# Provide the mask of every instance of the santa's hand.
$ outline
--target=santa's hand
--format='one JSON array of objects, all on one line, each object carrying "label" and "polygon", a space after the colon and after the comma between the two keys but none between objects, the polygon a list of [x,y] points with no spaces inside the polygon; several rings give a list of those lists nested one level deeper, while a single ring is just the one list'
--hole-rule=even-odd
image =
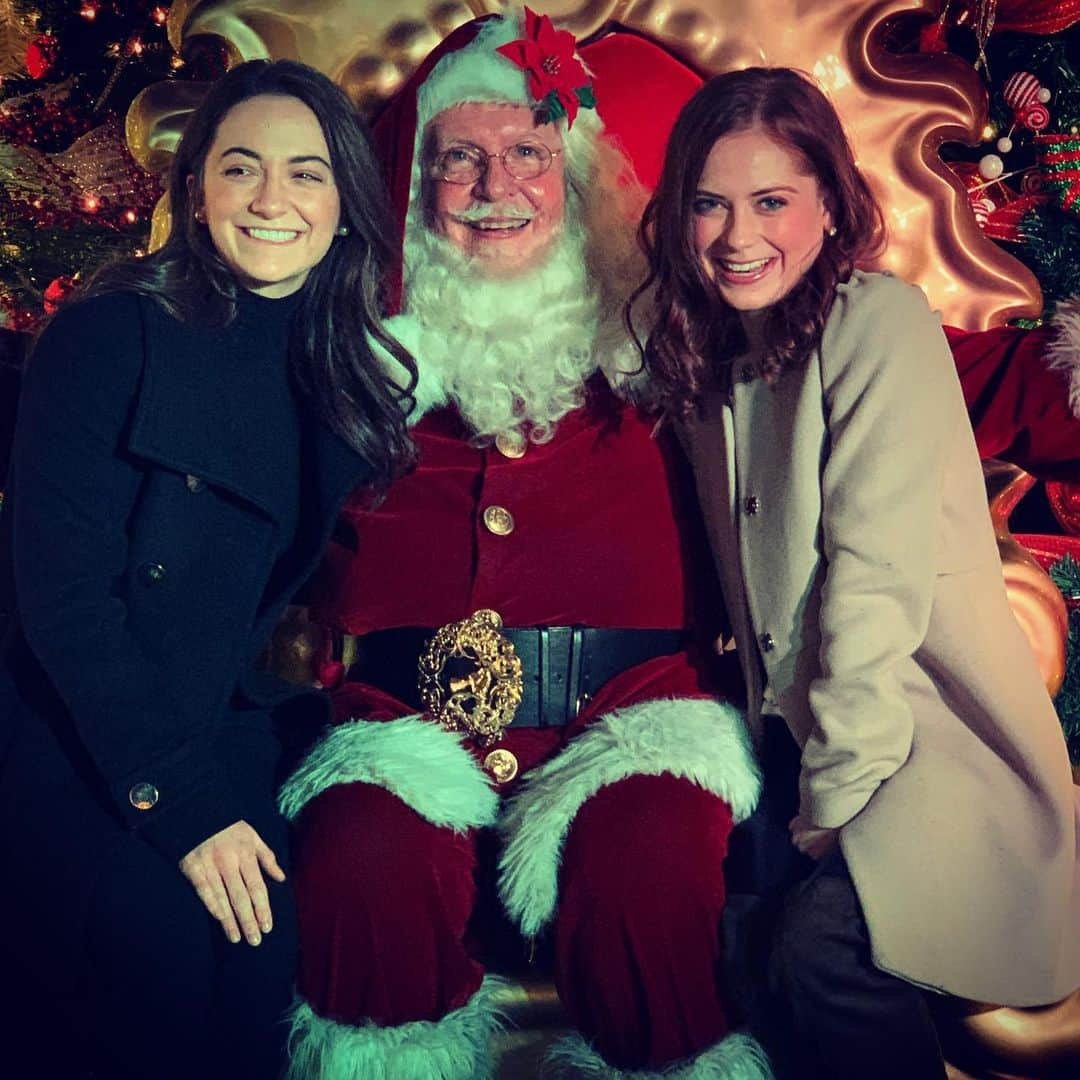
[{"label": "santa's hand", "polygon": [[793,845],[803,854],[815,860],[819,860],[831,850],[838,842],[839,828],[821,828],[814,825],[802,814],[798,814],[788,823]]},{"label": "santa's hand", "polygon": [[278,864],[274,853],[247,822],[240,820],[215,834],[188,853],[180,862],[180,870],[192,884],[207,910],[221,925],[230,942],[237,943],[244,937],[251,946],[261,944],[261,934],[272,930],[272,919],[268,893],[263,877],[264,872],[279,883],[285,880],[285,875]]}]

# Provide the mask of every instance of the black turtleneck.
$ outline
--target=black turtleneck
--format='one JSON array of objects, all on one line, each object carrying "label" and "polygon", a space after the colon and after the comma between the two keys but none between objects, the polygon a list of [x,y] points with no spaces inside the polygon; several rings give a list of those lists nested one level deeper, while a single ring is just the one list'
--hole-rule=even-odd
[{"label": "black turtleneck", "polygon": [[292,318],[299,305],[299,292],[280,299],[268,299],[244,290],[239,294],[236,318],[220,334],[218,346],[225,361],[235,365],[247,388],[233,416],[244,444],[249,447],[252,460],[273,480],[268,486],[274,497],[273,507],[280,526],[277,532],[276,561],[263,597],[263,607],[272,602],[289,577],[300,554],[296,549],[301,519],[302,430],[298,396],[289,372],[288,350]]}]

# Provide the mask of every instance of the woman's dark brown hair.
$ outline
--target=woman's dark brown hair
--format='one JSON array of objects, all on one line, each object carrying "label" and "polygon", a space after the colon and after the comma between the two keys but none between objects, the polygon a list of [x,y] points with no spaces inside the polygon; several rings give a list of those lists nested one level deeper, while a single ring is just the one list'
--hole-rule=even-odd
[{"label": "woman's dark brown hair", "polygon": [[[388,197],[366,127],[347,95],[326,76],[298,62],[253,60],[235,67],[214,84],[189,120],[172,162],[168,191],[172,224],[164,245],[151,255],[103,267],[83,291],[84,297],[126,288],[149,296],[180,320],[228,323],[235,313],[240,284],[214,247],[206,227],[196,220],[206,159],[219,126],[232,107],[261,94],[293,97],[308,106],[318,119],[328,147],[340,203],[340,220],[348,234],[336,236],[324,258],[311,270],[301,290],[289,360],[297,384],[326,424],[370,463],[373,489],[383,489],[414,462],[415,451],[405,425],[417,379],[414,360],[382,326],[382,288],[396,258]],[[389,377],[370,346],[373,339],[386,349],[403,368],[403,388]]]},{"label": "woman's dark brown hair", "polygon": [[747,348],[741,322],[704,274],[692,242],[692,208],[705,161],[715,142],[726,135],[757,127],[795,152],[818,182],[836,234],[825,235],[822,250],[811,267],[789,293],[767,310],[763,322],[765,378],[775,380],[785,368],[804,363],[819,342],[838,284],[848,279],[856,262],[877,252],[884,239],[883,214],[858,169],[836,112],[823,94],[805,76],[786,68],[751,68],[717,76],[708,81],[683,108],[670,136],[661,179],[643,217],[640,234],[650,265],[650,275],[633,297],[655,292],[655,321],[644,347],[645,361],[669,410],[685,416],[708,380],[728,381],[732,359]]}]

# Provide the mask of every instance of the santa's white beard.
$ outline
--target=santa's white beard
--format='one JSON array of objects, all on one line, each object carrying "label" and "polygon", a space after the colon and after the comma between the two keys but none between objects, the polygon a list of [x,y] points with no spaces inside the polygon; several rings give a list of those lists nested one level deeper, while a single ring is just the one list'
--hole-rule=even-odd
[{"label": "santa's white beard", "polygon": [[416,359],[422,369],[435,369],[446,393],[478,436],[512,435],[543,443],[552,437],[557,421],[584,402],[584,382],[598,366],[594,348],[598,318],[598,301],[586,270],[583,229],[567,224],[559,234],[542,264],[511,277],[495,277],[489,264],[468,257],[442,237],[423,227],[406,230],[405,313],[421,327]]}]

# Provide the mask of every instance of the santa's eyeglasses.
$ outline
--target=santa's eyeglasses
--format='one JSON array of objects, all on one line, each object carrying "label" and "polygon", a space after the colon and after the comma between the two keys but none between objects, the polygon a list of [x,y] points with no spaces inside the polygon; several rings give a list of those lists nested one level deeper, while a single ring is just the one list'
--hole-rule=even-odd
[{"label": "santa's eyeglasses", "polygon": [[436,179],[455,184],[469,184],[475,182],[485,175],[493,158],[498,158],[509,175],[516,180],[528,180],[537,178],[549,169],[553,159],[562,150],[552,150],[539,141],[524,141],[512,145],[497,153],[489,153],[473,145],[465,144],[452,145],[437,155],[430,170]]}]

